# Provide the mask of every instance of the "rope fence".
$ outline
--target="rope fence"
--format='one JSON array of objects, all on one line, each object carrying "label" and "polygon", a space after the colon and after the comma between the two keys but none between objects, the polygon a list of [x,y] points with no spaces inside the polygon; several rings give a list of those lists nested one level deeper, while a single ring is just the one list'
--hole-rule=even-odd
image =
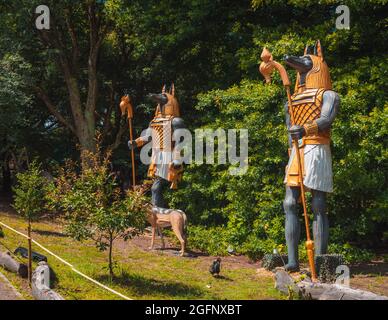
[{"label": "rope fence", "polygon": [[20,232],[6,224],[0,221],[0,225],[17,234],[29,240],[33,243],[52,256],[64,264],[71,268],[72,271],[76,273],[82,277],[104,289],[126,300],[134,300],[130,298],[105,285],[90,277],[86,275],[80,271],[76,269],[73,265],[57,255],[39,243],[35,240],[29,237],[25,234],[21,232]]}]

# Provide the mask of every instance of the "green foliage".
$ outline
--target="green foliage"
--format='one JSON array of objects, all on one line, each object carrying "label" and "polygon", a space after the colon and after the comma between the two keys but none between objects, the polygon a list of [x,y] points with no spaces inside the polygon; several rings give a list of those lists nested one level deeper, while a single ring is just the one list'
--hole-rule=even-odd
[{"label": "green foliage", "polygon": [[[349,260],[370,258],[368,252],[356,246],[370,247],[385,246],[387,239],[385,232],[388,224],[387,205],[388,127],[386,85],[386,50],[383,45],[387,40],[387,33],[378,32],[384,24],[384,19],[379,13],[382,3],[378,1],[369,1],[361,3],[349,1],[352,17],[351,31],[335,30],[335,7],[333,2],[325,1],[318,4],[306,1],[251,1],[259,22],[248,25],[252,33],[252,39],[239,48],[236,55],[246,80],[225,90],[215,90],[199,94],[196,108],[201,113],[204,127],[245,128],[249,129],[249,168],[247,173],[240,177],[232,177],[227,174],[227,166],[192,165],[184,175],[185,186],[172,196],[172,204],[186,209],[192,221],[205,225],[225,225],[230,234],[229,242],[236,248],[260,254],[271,252],[274,247],[284,243],[284,216],[281,203],[284,196],[284,170],[287,160],[287,146],[283,106],[285,95],[277,74],[274,78],[274,85],[267,87],[254,81],[258,76],[257,65],[262,47],[267,46],[278,60],[285,54],[300,55],[306,43],[312,44],[319,38],[324,46],[324,54],[330,68],[334,88],[341,96],[340,112],[334,123],[332,134],[333,165],[335,191],[329,198],[331,241],[337,250]],[[305,249],[302,243],[299,250],[301,260],[305,260]],[[350,241],[356,245],[350,249],[342,249]],[[295,81],[295,72],[289,72],[290,78]]]},{"label": "green foliage", "polygon": [[68,234],[78,241],[93,239],[97,248],[102,251],[109,249],[109,269],[111,276],[113,272],[113,264],[112,253],[114,241],[119,238],[126,240],[142,232],[145,224],[145,199],[139,191],[129,192],[123,198],[114,176],[109,171],[109,156],[100,159],[100,157],[91,153],[87,156],[89,165],[80,172],[74,163],[68,162],[67,166],[60,169],[60,173],[56,180],[56,186],[48,193],[52,203],[56,203],[65,215],[66,227]]},{"label": "green foliage", "polygon": [[[209,117],[209,124],[205,128],[247,128],[249,132],[249,168],[246,174],[241,176],[229,176],[228,171],[229,167],[224,165],[194,165],[185,174],[185,186],[172,196],[172,203],[178,207],[186,207],[194,222],[206,225],[224,222],[229,235],[229,243],[242,252],[256,259],[284,242],[284,216],[282,207],[284,170],[287,160],[287,137],[283,121],[284,114],[282,98],[284,94],[281,87],[276,85],[267,86],[251,81],[244,81],[239,85],[226,90],[216,90],[199,96],[197,108],[201,111],[206,110]],[[357,93],[360,98],[353,101],[351,92],[343,95],[341,112],[334,124],[333,133],[333,142],[335,191],[330,200],[330,217],[332,228],[331,240],[339,244],[360,238],[379,241],[383,240],[383,232],[387,221],[386,172],[387,159],[386,149],[387,127],[386,106],[376,106],[370,113],[361,108],[359,99],[370,98],[370,93]],[[378,87],[373,87],[374,97],[380,101]],[[349,122],[349,114],[354,120],[350,126],[345,124]],[[357,183],[349,184],[353,177],[357,177]],[[339,87],[343,85],[343,77],[338,79]],[[347,257],[353,260],[350,254],[343,253]]]},{"label": "green foliage", "polygon": [[[197,108],[209,117],[209,125],[205,128],[247,128],[249,132],[249,167],[247,173],[241,176],[230,176],[228,165],[192,165],[184,175],[185,185],[172,196],[172,203],[177,207],[183,207],[189,214],[192,221],[206,225],[224,222],[228,231],[230,244],[255,258],[263,255],[269,249],[271,253],[275,247],[284,243],[283,226],[284,222],[281,203],[283,195],[282,177],[286,161],[287,145],[283,116],[282,88],[278,86],[265,86],[257,82],[243,81],[240,86],[235,86],[224,91],[216,90],[200,95]],[[190,189],[190,193],[185,192]]]},{"label": "green foliage", "polygon": [[17,212],[30,221],[36,219],[45,212],[46,200],[46,193],[48,182],[42,175],[41,166],[35,161],[33,161],[25,172],[17,174],[17,185],[13,188],[14,194],[14,207]]},{"label": "green foliage", "polygon": [[206,252],[212,255],[223,256],[227,254],[228,242],[228,235],[226,229],[221,227],[206,228],[199,226],[191,225],[188,229],[188,243],[190,248],[198,250],[202,252]]},{"label": "green foliage", "polygon": [[[151,91],[159,91],[163,83],[175,82],[183,118],[190,128],[247,128],[249,132],[249,168],[244,176],[229,176],[229,165],[190,165],[186,171],[181,189],[169,195],[170,206],[184,209],[189,215],[194,246],[220,255],[229,245],[255,259],[284,244],[284,216],[282,207],[284,170],[287,160],[287,142],[283,106],[285,97],[278,74],[274,75],[274,85],[263,86],[257,68],[262,47],[267,46],[278,61],[285,54],[301,55],[306,44],[321,40],[335,89],[341,96],[340,112],[333,126],[332,137],[334,192],[329,198],[331,237],[332,248],[352,259],[368,257],[356,249],[342,249],[348,242],[355,248],[386,247],[388,218],[387,168],[388,164],[387,46],[388,38],[385,0],[345,1],[351,12],[351,30],[335,30],[337,2],[332,0],[316,1],[293,0],[199,1],[188,0],[138,1],[111,0],[98,3],[98,11],[107,32],[100,50],[97,74],[99,79],[96,112],[96,130],[102,130],[107,136],[105,143],[114,140],[121,121],[115,99],[126,88],[134,101],[137,133],[148,124],[154,108],[143,98]],[[67,120],[71,116],[69,98],[59,63],[58,53],[69,61],[73,61],[74,45],[68,26],[72,24],[80,52],[79,66],[74,65],[81,97],[87,93],[87,59],[89,48],[89,27],[83,4],[70,1],[48,1],[51,11],[56,13],[54,30],[62,33],[63,42],[59,49],[51,49],[42,43],[36,32],[30,32],[32,8],[41,3],[37,1],[1,2],[0,71],[0,160],[4,163],[9,154],[4,151],[5,147],[26,148],[29,155],[36,155],[48,162],[60,162],[76,153],[75,140],[32,94],[33,85],[38,84],[48,92],[58,110]],[[84,210],[89,213],[91,205],[100,207],[115,192],[103,189],[109,196],[99,202],[87,193],[97,190],[98,181],[77,175],[74,179],[77,192],[73,192],[66,202],[56,201],[64,211],[77,211],[82,226]],[[129,158],[125,143],[116,142],[122,147],[114,153],[114,164],[127,164]],[[75,235],[80,238],[90,235],[90,227],[74,229]],[[146,166],[139,165],[138,176],[145,176]],[[305,259],[304,247],[301,243],[301,260]],[[291,81],[295,81],[295,72],[289,72]],[[89,182],[84,187],[81,179]]]},{"label": "green foliage", "polygon": [[358,248],[353,246],[348,243],[342,244],[333,243],[329,244],[329,253],[338,254],[342,255],[344,258],[346,263],[368,262],[373,259],[375,255],[370,251],[365,249]]}]

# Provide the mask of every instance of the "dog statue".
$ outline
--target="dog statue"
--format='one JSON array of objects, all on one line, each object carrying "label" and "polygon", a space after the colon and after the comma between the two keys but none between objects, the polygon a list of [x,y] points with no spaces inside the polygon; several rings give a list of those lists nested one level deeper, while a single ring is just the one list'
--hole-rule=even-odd
[{"label": "dog statue", "polygon": [[162,248],[165,249],[165,244],[163,236],[162,229],[166,227],[171,227],[174,233],[180,242],[181,245],[180,256],[183,256],[185,251],[186,245],[186,236],[187,216],[182,210],[168,209],[147,205],[147,221],[151,224],[152,232],[152,236],[150,249],[154,249],[155,236],[157,229],[160,235],[162,243]]}]

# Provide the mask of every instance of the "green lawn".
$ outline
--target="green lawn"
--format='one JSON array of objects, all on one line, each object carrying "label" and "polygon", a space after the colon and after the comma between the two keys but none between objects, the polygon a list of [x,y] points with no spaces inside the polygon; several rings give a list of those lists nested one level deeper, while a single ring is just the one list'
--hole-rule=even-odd
[{"label": "green lawn", "polygon": [[[47,222],[38,222],[33,224],[33,238],[72,264],[79,270],[108,286],[133,299],[285,299],[273,288],[274,282],[270,274],[258,274],[255,266],[234,265],[230,263],[224,264],[222,272],[223,278],[219,279],[213,278],[208,271],[210,259],[201,257],[193,258],[183,258],[176,256],[172,256],[158,252],[148,252],[130,243],[122,244],[115,249],[114,256],[117,263],[115,271],[116,275],[113,279],[109,278],[106,266],[107,253],[98,251],[91,242],[80,243],[62,234],[62,229],[59,223]],[[56,274],[55,290],[68,299],[121,299],[76,274],[68,267],[53,257],[47,254],[49,263]],[[0,250],[5,251],[4,244],[13,251],[18,246],[27,246],[26,239],[4,228],[5,238],[0,239]],[[0,211],[0,220],[20,231],[25,232],[26,224],[21,218]],[[22,280],[12,273],[3,272],[27,300],[32,298],[28,292],[26,280]],[[46,255],[42,250],[33,246],[33,250]]]}]

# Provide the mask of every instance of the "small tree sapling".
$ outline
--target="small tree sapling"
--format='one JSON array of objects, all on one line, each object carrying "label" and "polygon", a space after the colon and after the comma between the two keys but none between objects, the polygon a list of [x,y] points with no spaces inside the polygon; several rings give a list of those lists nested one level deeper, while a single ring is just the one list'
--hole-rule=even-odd
[{"label": "small tree sapling", "polygon": [[109,155],[102,157],[93,153],[88,153],[88,167],[80,171],[75,163],[68,162],[66,166],[60,170],[60,173],[56,180],[56,186],[50,193],[51,198],[59,205],[65,216],[67,233],[75,239],[80,241],[92,239],[99,250],[103,251],[108,250],[108,266],[110,275],[114,276],[113,265],[113,251],[114,241],[119,238],[127,240],[140,233],[145,227],[145,199],[140,191],[128,191],[124,196],[121,192],[114,175],[109,171],[110,165]]}]

